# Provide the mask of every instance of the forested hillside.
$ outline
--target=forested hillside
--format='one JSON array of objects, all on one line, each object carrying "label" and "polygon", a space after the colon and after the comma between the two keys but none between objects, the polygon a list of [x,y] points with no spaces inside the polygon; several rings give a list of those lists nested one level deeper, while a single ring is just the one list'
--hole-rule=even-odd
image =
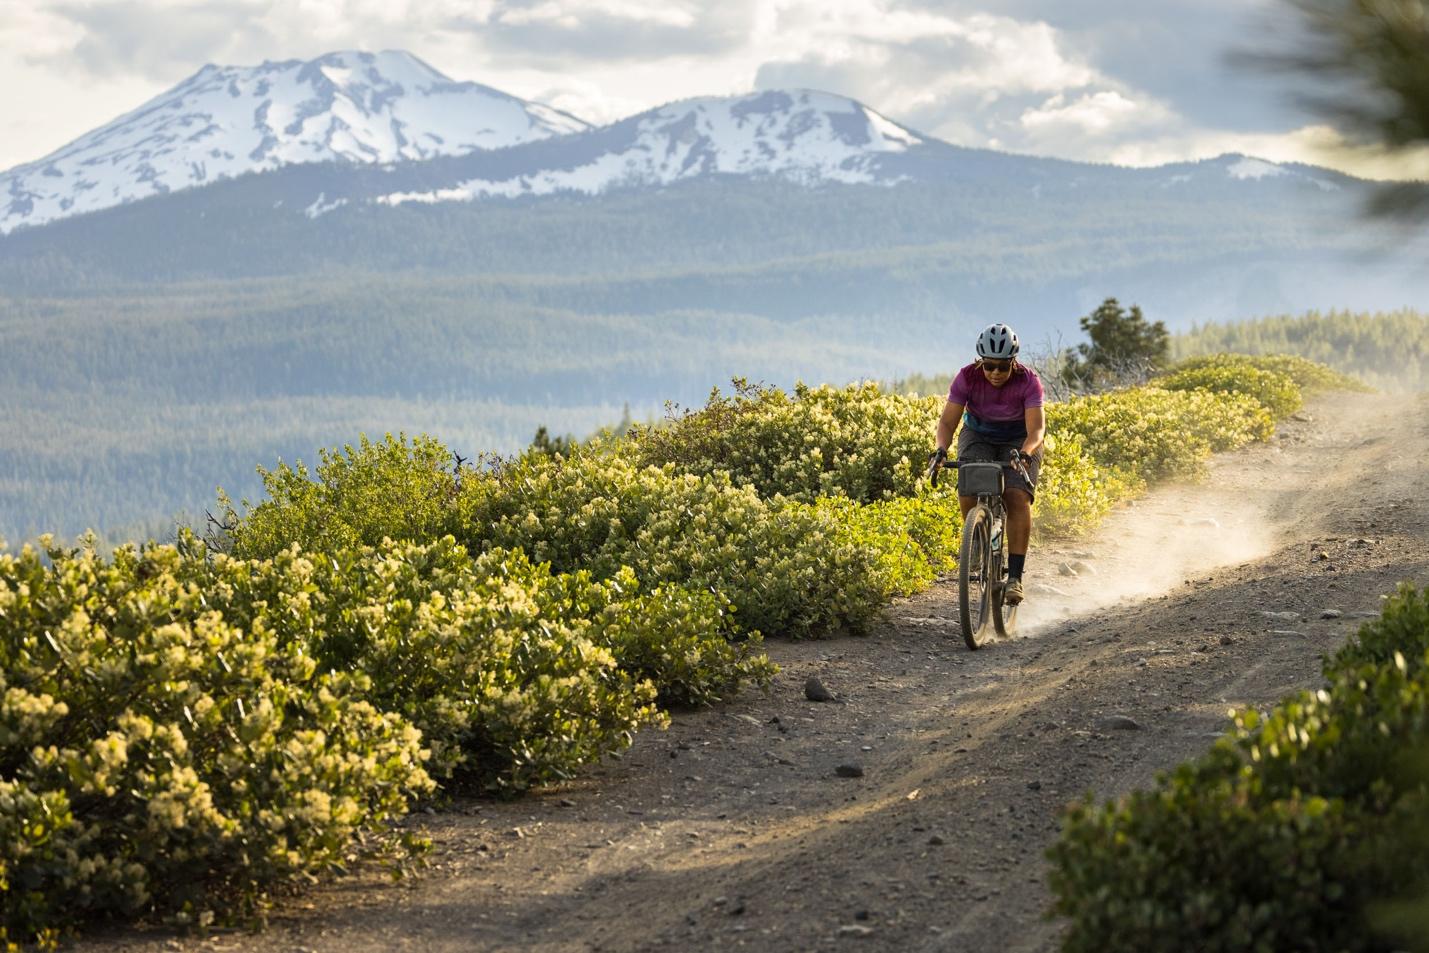
[{"label": "forested hillside", "polygon": [[255,463],[311,457],[316,448],[389,431],[440,432],[464,455],[517,450],[542,426],[582,435],[619,419],[626,404],[637,419],[658,413],[664,400],[693,404],[737,374],[775,384],[895,377],[960,367],[976,329],[991,320],[1011,321],[1029,346],[1054,345],[1097,302],[1112,292],[1176,328],[1194,321],[1343,301],[1351,261],[1356,301],[1390,308],[1412,299],[1417,274],[1394,263],[1364,267],[1342,227],[1352,196],[1287,176],[1273,183],[1232,178],[1220,160],[1159,170],[1129,170],[988,155],[970,156],[960,175],[903,185],[805,188],[786,182],[713,177],[664,189],[620,191],[598,197],[340,208],[312,219],[293,203],[327,176],[381,177],[381,170],[303,167],[230,181],[14,233],[0,240],[0,402],[8,411],[0,422],[0,536],[106,529],[200,511],[220,483],[240,496],[256,491]]},{"label": "forested hillside", "polygon": [[1296,354],[1356,376],[1384,390],[1424,391],[1429,385],[1429,315],[1407,308],[1388,312],[1314,311],[1298,315],[1280,315],[1239,322],[1216,322],[1197,326],[1173,339],[1173,351],[1183,357],[1229,351],[1253,354]]}]

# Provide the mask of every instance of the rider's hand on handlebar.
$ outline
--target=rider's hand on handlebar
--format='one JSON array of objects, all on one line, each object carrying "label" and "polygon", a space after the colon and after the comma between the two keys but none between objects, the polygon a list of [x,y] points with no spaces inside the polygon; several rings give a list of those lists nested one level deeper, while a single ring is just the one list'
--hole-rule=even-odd
[{"label": "rider's hand on handlebar", "polygon": [[949,452],[944,448],[939,447],[929,456],[928,476],[936,486],[938,470],[946,460]]}]

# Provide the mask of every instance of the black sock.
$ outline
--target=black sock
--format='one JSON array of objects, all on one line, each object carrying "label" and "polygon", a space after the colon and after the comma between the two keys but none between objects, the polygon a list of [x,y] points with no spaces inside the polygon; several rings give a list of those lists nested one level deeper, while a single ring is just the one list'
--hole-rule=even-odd
[{"label": "black sock", "polygon": [[1010,579],[1016,579],[1020,580],[1024,572],[1026,556],[1025,554],[1009,554],[1008,561],[1008,575]]}]

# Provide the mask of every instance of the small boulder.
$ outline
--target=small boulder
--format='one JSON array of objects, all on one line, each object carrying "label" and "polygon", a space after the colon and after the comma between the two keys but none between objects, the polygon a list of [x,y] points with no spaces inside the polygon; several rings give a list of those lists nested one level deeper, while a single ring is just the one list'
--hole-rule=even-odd
[{"label": "small boulder", "polygon": [[1110,715],[1098,719],[1095,724],[1096,729],[1101,731],[1118,730],[1140,730],[1142,726],[1132,718],[1122,715]]},{"label": "small boulder", "polygon": [[831,702],[836,700],[836,696],[815,676],[811,676],[805,681],[804,692],[806,699],[815,702]]},{"label": "small boulder", "polygon": [[861,765],[849,763],[838,765],[835,770],[836,776],[847,778],[858,778],[864,776],[864,770]]}]

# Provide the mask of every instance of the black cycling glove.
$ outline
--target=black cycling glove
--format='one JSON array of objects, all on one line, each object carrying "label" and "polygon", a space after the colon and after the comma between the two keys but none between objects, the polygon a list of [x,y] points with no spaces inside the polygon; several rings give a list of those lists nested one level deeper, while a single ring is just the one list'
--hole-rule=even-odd
[{"label": "black cycling glove", "polygon": [[928,467],[928,475],[936,485],[938,470],[948,457],[948,451],[944,448],[939,447],[930,455]]}]

